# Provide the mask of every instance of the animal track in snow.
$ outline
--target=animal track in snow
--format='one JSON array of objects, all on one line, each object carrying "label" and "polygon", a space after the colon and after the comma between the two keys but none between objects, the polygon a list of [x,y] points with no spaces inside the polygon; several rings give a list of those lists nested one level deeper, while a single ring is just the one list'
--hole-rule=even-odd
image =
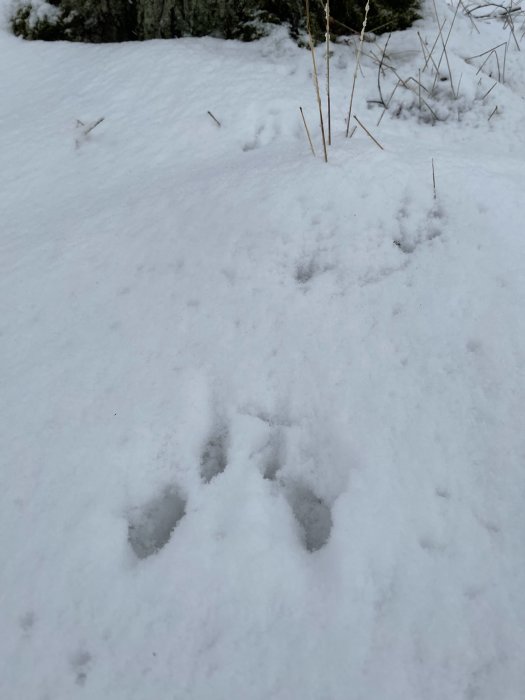
[{"label": "animal track in snow", "polygon": [[447,500],[451,499],[451,494],[449,490],[445,487],[441,486],[439,486],[435,488],[435,495],[440,498]]},{"label": "animal track in snow", "polygon": [[447,544],[444,542],[431,535],[424,535],[419,538],[419,546],[424,550],[430,553],[443,553],[447,548]]},{"label": "animal track in snow", "polygon": [[35,613],[31,610],[23,614],[19,619],[19,623],[21,628],[26,635],[30,635],[34,627],[36,619]]},{"label": "animal track in snow", "polygon": [[294,275],[294,279],[301,285],[305,285],[317,276],[332,269],[331,265],[320,265],[314,256],[310,258],[302,261],[297,264]]},{"label": "animal track in snow", "polygon": [[300,527],[303,544],[308,552],[314,552],[319,550],[328,542],[333,524],[331,510],[325,501],[317,496],[307,485],[296,482],[292,482],[284,485],[285,496]]},{"label": "animal track in snow", "polygon": [[278,473],[281,468],[282,435],[280,430],[273,430],[267,444],[263,450],[262,467],[263,478],[271,481],[275,481]]},{"label": "animal track in snow", "polygon": [[317,496],[311,488],[301,481],[293,479],[287,479],[286,475],[281,475],[284,468],[285,437],[283,426],[289,426],[291,422],[283,421],[278,427],[271,430],[268,441],[262,450],[261,466],[264,479],[275,482],[278,488],[284,495],[291,509],[299,528],[302,543],[308,552],[315,552],[322,548],[328,542],[333,524],[330,506],[321,498]]},{"label": "animal track in snow", "polygon": [[296,268],[294,276],[296,281],[300,284],[306,284],[320,271],[314,259],[313,258],[307,261],[299,263]]},{"label": "animal track in snow", "polygon": [[168,487],[157,497],[147,503],[143,508],[134,508],[129,517],[128,526],[128,541],[136,556],[140,559],[144,559],[154,554],[164,547],[169,541],[173,531],[185,514],[186,502],[174,487]]},{"label": "animal track in snow", "polygon": [[91,654],[88,651],[80,649],[72,656],[70,664],[75,675],[75,681],[77,685],[82,686],[84,685],[87,679],[88,673],[92,660]]},{"label": "animal track in snow", "polygon": [[200,462],[200,474],[205,483],[209,483],[213,478],[224,472],[228,462],[227,451],[228,434],[227,429],[223,427],[215,430],[206,443],[202,452]]},{"label": "animal track in snow", "polygon": [[272,143],[281,138],[282,130],[282,116],[279,110],[271,109],[263,118],[259,118],[258,123],[254,130],[252,137],[243,144],[242,149],[245,152],[257,149]]},{"label": "animal track in snow", "polygon": [[[397,218],[399,226],[399,235],[394,239],[393,243],[405,254],[410,254],[414,252],[418,246],[426,242],[429,242],[442,235],[442,231],[439,222],[443,217],[443,213],[439,205],[435,204],[427,213],[424,221],[417,225],[409,221],[410,216],[407,212],[406,208],[402,207],[399,212]],[[407,222],[413,224],[407,227]]]},{"label": "animal track in snow", "polygon": [[361,286],[371,285],[379,283],[398,272],[405,270],[409,261],[405,261],[400,265],[380,268],[380,269],[369,271],[360,278],[359,282]]}]

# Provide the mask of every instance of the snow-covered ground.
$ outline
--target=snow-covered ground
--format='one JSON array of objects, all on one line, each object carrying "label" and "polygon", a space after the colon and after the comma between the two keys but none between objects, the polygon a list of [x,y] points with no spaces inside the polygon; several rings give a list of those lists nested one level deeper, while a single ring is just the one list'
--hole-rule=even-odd
[{"label": "snow-covered ground", "polygon": [[[0,33],[0,280],[1,436],[0,699],[8,700],[521,700],[525,697],[525,128],[525,40],[520,50],[500,20],[475,24],[460,10],[447,46],[452,80],[437,81],[435,97],[398,88],[379,126],[377,67],[387,36],[365,44],[354,100],[355,113],[383,147],[382,151],[360,127],[349,141],[343,136],[355,63],[355,43],[335,45],[332,60],[333,146],[322,162],[309,52],[294,45],[282,28],[255,44],[194,39],[103,46],[31,43]],[[438,34],[432,6],[412,30],[391,35],[385,59],[405,81],[410,76],[432,86],[431,60],[426,70],[418,33],[429,51]],[[310,152],[298,108],[303,105],[316,144],[317,159]],[[445,40],[456,9],[438,0]],[[386,100],[398,80],[388,68],[380,83]],[[471,58],[507,41],[489,57]],[[323,46],[316,52],[322,73]]]}]

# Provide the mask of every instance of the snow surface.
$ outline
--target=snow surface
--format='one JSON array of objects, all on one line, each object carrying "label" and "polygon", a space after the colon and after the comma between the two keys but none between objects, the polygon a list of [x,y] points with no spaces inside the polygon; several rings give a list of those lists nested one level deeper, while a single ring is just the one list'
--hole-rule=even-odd
[{"label": "snow surface", "polygon": [[[442,120],[433,126],[416,93],[398,89],[380,126],[375,55],[380,57],[387,37],[365,44],[354,104],[356,114],[385,149],[381,151],[361,128],[346,141],[345,120],[355,63],[355,41],[332,48],[333,143],[327,165],[322,161],[309,52],[294,45],[282,28],[255,44],[196,39],[99,46],[23,42],[2,29],[0,89],[0,276],[1,438],[0,699],[7,700],[523,700],[525,696],[525,243],[523,196],[525,180],[525,59],[501,21],[472,22],[460,11],[448,43],[451,72],[461,95],[454,101],[444,80],[433,106]],[[430,47],[438,34],[430,5],[414,28],[391,36],[387,54],[401,76],[417,76],[424,64],[417,32]],[[508,40],[504,75],[489,94],[499,70],[495,56],[465,60]],[[316,143],[317,159],[310,154],[299,112],[302,104]],[[455,8],[437,0],[438,12],[449,28]],[[388,96],[398,80],[387,70],[382,87]]]}]

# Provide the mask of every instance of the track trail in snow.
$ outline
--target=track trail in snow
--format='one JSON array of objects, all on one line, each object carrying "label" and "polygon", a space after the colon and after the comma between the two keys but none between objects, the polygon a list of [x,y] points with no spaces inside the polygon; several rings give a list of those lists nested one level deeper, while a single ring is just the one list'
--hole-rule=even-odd
[{"label": "track trail in snow", "polygon": [[[334,140],[328,165],[311,156],[297,108],[302,105],[319,149],[309,56],[280,29],[256,44],[188,39],[105,46],[26,43],[0,32],[3,69],[0,78],[0,219],[0,439],[2,444],[0,697],[43,700],[231,700],[444,700],[523,700],[525,684],[524,528],[525,254],[522,205],[525,162],[523,52],[508,48],[505,77],[484,99],[498,72],[494,55],[483,68],[475,57],[509,36],[500,23],[488,23],[478,36],[467,16],[459,15],[448,47],[452,70],[462,77],[459,99],[449,99],[447,80],[439,83],[436,125],[420,110],[418,94],[399,91],[378,127],[377,64],[364,55],[354,104],[356,113],[384,146],[381,151],[362,130],[343,138],[355,53],[346,45],[332,47]],[[431,14],[411,30],[392,35],[388,54],[403,76],[419,74],[419,38],[432,43],[438,30]],[[105,119],[79,144],[77,121],[92,123]],[[439,0],[439,15],[450,22],[455,10]],[[382,51],[385,36],[366,48]],[[384,75],[385,94],[394,77]]]}]

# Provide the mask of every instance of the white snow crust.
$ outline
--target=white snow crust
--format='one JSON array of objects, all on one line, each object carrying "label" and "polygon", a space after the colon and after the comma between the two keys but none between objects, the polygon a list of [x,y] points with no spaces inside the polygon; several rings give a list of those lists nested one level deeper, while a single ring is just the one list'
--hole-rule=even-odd
[{"label": "white snow crust", "polygon": [[[309,51],[295,46],[283,27],[251,45],[208,38],[107,45],[25,42],[10,35],[6,21],[0,34],[0,474],[0,699],[7,700],[524,700],[525,696],[525,59],[501,21],[472,21],[460,11],[447,45],[457,100],[442,85],[433,105],[440,120],[433,124],[415,92],[398,89],[379,126],[376,55],[380,57],[387,35],[365,42],[354,102],[355,113],[383,147],[382,151],[360,127],[349,141],[343,136],[356,54],[355,38],[332,47],[332,145],[323,163]],[[423,20],[390,38],[387,55],[401,76],[417,76],[423,65],[419,35],[431,47],[438,29],[432,6],[424,5]],[[484,58],[470,58],[506,41],[504,82],[494,56],[477,72]],[[450,28],[456,7],[437,0],[438,15]],[[298,108],[304,108],[318,157],[310,152]],[[389,95],[396,82],[387,70],[382,87]],[[323,45],[316,54],[323,74]]]}]

